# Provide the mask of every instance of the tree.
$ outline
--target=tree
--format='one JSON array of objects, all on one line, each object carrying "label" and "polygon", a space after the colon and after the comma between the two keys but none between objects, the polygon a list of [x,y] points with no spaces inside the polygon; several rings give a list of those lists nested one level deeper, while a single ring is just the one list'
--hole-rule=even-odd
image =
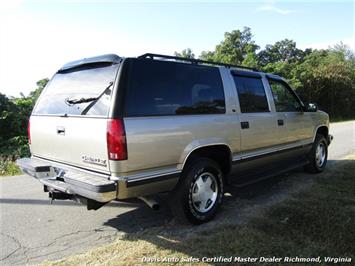
[{"label": "tree", "polygon": [[297,89],[302,98],[308,101],[315,101],[322,109],[330,114],[331,118],[342,119],[355,117],[355,109],[352,107],[355,106],[355,64],[353,59],[351,60],[347,57],[352,52],[348,50],[338,49],[337,47],[327,50],[316,50],[306,56],[304,61],[293,69],[292,74],[294,80],[298,80],[299,85]]},{"label": "tree", "polygon": [[352,61],[354,64],[355,60],[355,54],[354,50],[352,50],[346,45],[342,42],[341,42],[337,44],[336,44],[332,47],[330,47],[330,50],[334,52],[339,53],[344,55],[346,60]]},{"label": "tree", "polygon": [[29,98],[31,98],[33,105],[33,107],[38,98],[41,93],[49,81],[49,80],[47,77],[36,82],[37,88],[29,93]]},{"label": "tree", "polygon": [[195,57],[195,56],[191,49],[189,48],[182,50],[182,52],[181,53],[177,52],[174,53],[175,56],[180,57],[191,59],[194,59]]},{"label": "tree", "polygon": [[200,58],[205,60],[222,62],[226,63],[235,64],[242,64],[244,60],[248,57],[250,58],[252,54],[255,54],[256,50],[259,48],[252,39],[253,36],[250,28],[246,27],[241,31],[239,30],[234,30],[231,32],[226,32],[224,35],[224,39],[221,43],[216,46],[214,51],[206,51],[202,52]]},{"label": "tree", "polygon": [[12,129],[12,123],[16,118],[17,108],[15,104],[5,95],[0,93],[0,142],[4,139],[6,139],[10,137]]},{"label": "tree", "polygon": [[283,40],[279,41],[272,45],[266,45],[265,49],[260,51],[257,56],[260,65],[265,66],[271,63],[281,62],[294,63],[303,61],[304,56],[310,53],[312,49],[308,49],[304,51],[296,47],[296,42],[288,39]]},{"label": "tree", "polygon": [[3,94],[0,94],[0,140],[8,139],[17,136],[26,136],[27,123],[32,110],[40,94],[48,82],[49,81],[47,78],[41,80],[36,83],[37,88],[29,93],[29,96],[24,96],[22,93],[21,97],[10,99]]}]

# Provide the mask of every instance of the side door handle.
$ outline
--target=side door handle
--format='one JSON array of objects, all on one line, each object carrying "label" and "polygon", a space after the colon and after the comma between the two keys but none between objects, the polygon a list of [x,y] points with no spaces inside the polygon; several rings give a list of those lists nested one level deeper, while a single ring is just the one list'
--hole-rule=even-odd
[{"label": "side door handle", "polygon": [[283,126],[284,124],[284,120],[283,119],[279,119],[277,120],[278,126]]},{"label": "side door handle", "polygon": [[65,135],[65,128],[63,127],[57,127],[56,130],[57,130],[57,134],[61,135]]},{"label": "side door handle", "polygon": [[245,121],[241,122],[241,128],[244,129],[248,129],[249,127],[249,122],[248,121]]}]

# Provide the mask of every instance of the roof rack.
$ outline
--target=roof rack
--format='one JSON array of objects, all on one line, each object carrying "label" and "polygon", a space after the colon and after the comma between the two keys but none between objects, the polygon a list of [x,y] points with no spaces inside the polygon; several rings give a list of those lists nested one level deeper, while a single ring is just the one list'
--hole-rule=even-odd
[{"label": "roof rack", "polygon": [[147,59],[162,58],[167,59],[171,59],[180,61],[184,61],[189,62],[193,64],[207,64],[220,66],[240,68],[241,69],[245,69],[253,71],[258,71],[259,73],[259,70],[251,67],[247,67],[238,65],[224,63],[218,62],[209,61],[191,58],[187,58],[174,56],[165,55],[150,53],[146,53],[138,57],[138,58]]}]

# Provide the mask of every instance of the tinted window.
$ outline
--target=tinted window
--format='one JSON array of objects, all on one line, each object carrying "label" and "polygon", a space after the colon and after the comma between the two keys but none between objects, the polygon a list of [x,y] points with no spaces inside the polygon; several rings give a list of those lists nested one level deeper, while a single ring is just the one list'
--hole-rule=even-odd
[{"label": "tinted window", "polygon": [[234,76],[234,79],[238,94],[240,105],[241,111],[242,113],[265,112],[269,112],[268,104],[264,88],[262,82],[261,78],[248,77],[240,76]]},{"label": "tinted window", "polygon": [[[114,81],[118,67],[118,65],[105,64],[104,66],[100,65],[66,71],[62,73],[57,73],[52,79],[39,99],[33,114],[42,114],[61,115],[65,114],[72,115],[84,115],[107,116],[110,103],[112,86],[109,85]],[[68,103],[68,100],[78,100],[84,98],[94,98],[100,96],[100,98],[96,101],[73,104]]]},{"label": "tinted window", "polygon": [[129,72],[129,77],[127,87],[125,106],[126,115],[133,116],[166,115],[203,114],[217,114],[225,112],[225,105],[223,88],[218,68],[203,66],[199,66],[180,63],[168,62],[152,60],[133,60]]},{"label": "tinted window", "polygon": [[300,111],[301,109],[301,105],[297,98],[295,96],[286,85],[281,82],[274,80],[269,80],[270,87],[273,95],[275,106],[277,112],[291,112]]}]

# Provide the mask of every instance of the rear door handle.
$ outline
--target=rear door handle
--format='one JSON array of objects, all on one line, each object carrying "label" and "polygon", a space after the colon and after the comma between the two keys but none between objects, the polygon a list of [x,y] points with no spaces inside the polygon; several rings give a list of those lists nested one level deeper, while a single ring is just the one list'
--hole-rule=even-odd
[{"label": "rear door handle", "polygon": [[245,121],[241,122],[241,127],[242,129],[246,129],[249,128],[249,122],[248,121]]},{"label": "rear door handle", "polygon": [[284,120],[283,119],[279,119],[278,121],[277,119],[277,122],[279,126],[283,126],[284,124]]},{"label": "rear door handle", "polygon": [[57,134],[61,135],[65,135],[65,128],[63,127],[57,127]]}]

